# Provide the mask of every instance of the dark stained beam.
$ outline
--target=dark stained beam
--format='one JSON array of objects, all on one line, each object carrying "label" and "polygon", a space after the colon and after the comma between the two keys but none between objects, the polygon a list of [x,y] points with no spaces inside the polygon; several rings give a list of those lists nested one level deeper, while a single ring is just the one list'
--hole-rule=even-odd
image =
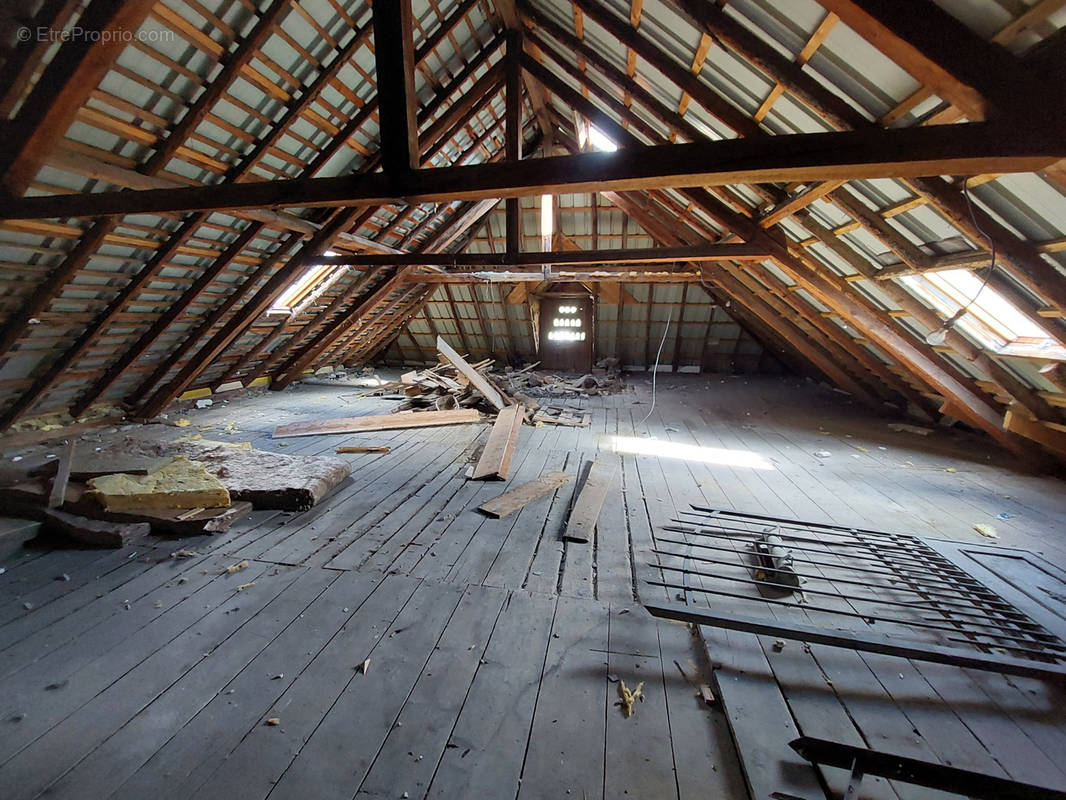
[{"label": "dark stained beam", "polygon": [[[554,131],[547,105],[545,94],[541,87],[532,82],[526,82],[526,91],[540,130],[540,140],[541,144],[549,154],[553,143]],[[521,20],[517,10],[515,0],[493,0],[493,4],[498,11],[508,32],[521,30]]]},{"label": "dark stained beam", "polygon": [[437,273],[416,272],[409,275],[406,280],[411,283],[447,284],[510,283],[543,282],[607,281],[623,283],[689,283],[703,280],[703,272],[691,270],[682,271],[637,269],[607,265],[584,270],[572,268],[553,269],[546,278],[543,269],[522,268],[497,272],[489,271],[465,271]]},{"label": "dark stained beam", "polygon": [[308,264],[380,266],[424,265],[462,267],[508,267],[513,266],[602,264],[632,265],[670,263],[680,261],[761,261],[771,257],[771,252],[766,246],[708,243],[692,246],[649,248],[629,248],[592,251],[570,250],[511,254],[503,253],[410,253],[393,255],[357,254],[314,258]]},{"label": "dark stained beam", "polygon": [[14,196],[22,196],[49,155],[63,138],[79,110],[127,45],[123,32],[137,30],[150,12],[155,0],[93,0],[78,21],[82,30],[100,33],[99,38],[81,37],[64,42],[21,107],[11,130],[5,132],[5,146],[0,157],[0,173],[5,191]]},{"label": "dark stained beam", "polygon": [[417,118],[418,102],[415,92],[414,77],[415,61],[413,35],[413,16],[411,0],[389,0],[373,4],[373,19],[380,126],[380,143],[382,164],[387,173],[397,175],[419,167],[419,157]]},{"label": "dark stained beam", "polygon": [[725,185],[743,183],[813,181],[1037,171],[1066,157],[1066,140],[1055,132],[991,123],[970,123],[945,126],[788,135],[669,145],[631,147],[612,153],[585,153],[509,163],[494,163],[421,170],[401,175],[375,174],[154,190],[0,199],[0,219],[23,219],[246,208],[369,205],[383,205],[401,197],[411,203],[553,194]]},{"label": "dark stained beam", "polygon": [[[522,71],[521,67],[522,37],[521,30],[509,30],[507,36],[505,98],[505,157],[507,162],[518,162],[522,157]],[[506,216],[506,253],[516,256],[521,246],[521,228],[520,199],[516,197],[505,200]]]},{"label": "dark stained beam", "polygon": [[898,0],[819,0],[823,6],[924,85],[929,87],[973,120],[985,119],[998,113],[1019,112],[1030,118],[1041,110],[1036,104],[1051,102],[1052,94],[1024,68],[1021,62],[1002,46],[986,41],[930,0],[902,2]]}]

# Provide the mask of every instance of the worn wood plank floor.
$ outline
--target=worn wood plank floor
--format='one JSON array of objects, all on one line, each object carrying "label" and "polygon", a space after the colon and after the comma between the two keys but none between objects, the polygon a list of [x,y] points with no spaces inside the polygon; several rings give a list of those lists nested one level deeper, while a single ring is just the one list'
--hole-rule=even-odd
[{"label": "worn wood plank floor", "polygon": [[[896,432],[834,393],[795,380],[661,375],[653,408],[647,379],[637,376],[629,393],[566,401],[592,414],[591,428],[524,427],[508,482],[470,482],[463,476],[487,439],[488,425],[272,440],[275,425],[298,420],[385,412],[394,405],[350,387],[303,386],[187,412],[191,425],[162,432],[239,442],[284,453],[329,454],[340,444],[385,444],[390,453],[349,454],[354,476],[308,513],[256,512],[223,535],[178,541],[153,540],[117,551],[28,549],[5,558],[0,583],[0,794],[5,798],[560,797],[611,798],[765,797],[774,791],[812,798],[843,790],[841,772],[816,773],[781,749],[799,731],[1062,787],[1066,738],[1058,692],[1037,682],[817,647],[776,649],[760,637],[704,631],[650,619],[637,598],[668,595],[641,584],[657,530],[691,503],[986,543],[971,526],[994,524],[1003,544],[1036,550],[1057,565],[1066,565],[1066,499],[1057,480],[1029,475],[976,437],[939,430],[928,437]],[[485,518],[478,504],[549,470],[581,472],[596,455],[620,460],[592,543],[561,541],[575,483],[503,520]],[[619,680],[644,686],[646,700],[628,720],[616,705]],[[868,780],[865,797],[936,797],[902,784]],[[715,684],[725,708],[712,709],[695,697],[702,684]],[[194,558],[171,559],[178,546],[197,551]],[[249,568],[229,575],[224,568],[246,558]]]}]

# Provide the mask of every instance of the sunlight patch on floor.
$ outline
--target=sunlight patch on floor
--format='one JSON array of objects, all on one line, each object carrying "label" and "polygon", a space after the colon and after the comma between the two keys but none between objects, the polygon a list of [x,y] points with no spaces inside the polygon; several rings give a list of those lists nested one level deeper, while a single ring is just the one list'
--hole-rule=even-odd
[{"label": "sunlight patch on floor", "polygon": [[749,450],[738,450],[708,447],[685,444],[652,438],[646,438],[619,436],[608,436],[604,443],[608,449],[620,454],[648,455],[704,463],[764,470],[775,470],[774,465],[760,454]]}]

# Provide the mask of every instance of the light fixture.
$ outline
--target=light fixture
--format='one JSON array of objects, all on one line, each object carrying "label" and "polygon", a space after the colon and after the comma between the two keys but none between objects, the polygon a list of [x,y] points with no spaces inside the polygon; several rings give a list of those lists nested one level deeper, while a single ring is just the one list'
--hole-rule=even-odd
[{"label": "light fixture", "polygon": [[968,308],[962,307],[938,328],[926,335],[925,342],[932,346],[938,346],[943,345],[949,332],[966,312]]}]

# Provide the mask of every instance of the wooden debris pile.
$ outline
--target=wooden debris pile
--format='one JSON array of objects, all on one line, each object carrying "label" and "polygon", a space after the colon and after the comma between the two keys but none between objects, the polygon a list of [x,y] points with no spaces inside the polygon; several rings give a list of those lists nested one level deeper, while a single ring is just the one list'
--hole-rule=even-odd
[{"label": "wooden debris pile", "polygon": [[517,370],[507,367],[501,371],[494,371],[492,358],[471,364],[438,336],[437,345],[441,362],[431,369],[409,371],[401,375],[400,381],[378,387],[372,393],[405,400],[396,410],[418,412],[473,408],[489,414],[498,413],[511,406],[522,405],[525,423],[573,426],[588,426],[589,415],[559,406],[540,403],[534,397],[584,397],[621,391],[624,387],[617,369],[616,360],[607,359],[608,365],[576,379],[535,371],[539,362]]},{"label": "wooden debris pile", "polygon": [[143,535],[190,536],[224,532],[255,508],[297,511],[308,509],[351,474],[351,465],[342,459],[282,455],[210,441],[162,441],[151,438],[151,425],[138,437],[127,437],[105,442],[91,450],[84,441],[77,450],[72,443],[59,459],[42,456],[0,476],[0,500],[5,515],[40,521],[49,530],[80,543],[95,546],[120,547]]}]

